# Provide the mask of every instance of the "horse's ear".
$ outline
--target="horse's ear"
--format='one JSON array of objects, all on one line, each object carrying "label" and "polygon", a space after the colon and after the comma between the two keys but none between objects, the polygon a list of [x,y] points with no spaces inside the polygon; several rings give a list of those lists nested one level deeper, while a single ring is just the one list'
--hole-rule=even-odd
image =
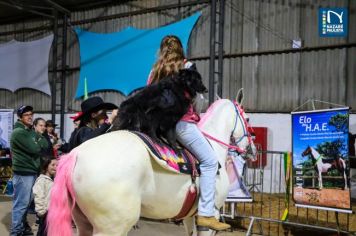
[{"label": "horse's ear", "polygon": [[238,104],[242,104],[244,97],[243,92],[243,88],[240,88],[237,93],[237,95],[235,99],[235,100]]}]

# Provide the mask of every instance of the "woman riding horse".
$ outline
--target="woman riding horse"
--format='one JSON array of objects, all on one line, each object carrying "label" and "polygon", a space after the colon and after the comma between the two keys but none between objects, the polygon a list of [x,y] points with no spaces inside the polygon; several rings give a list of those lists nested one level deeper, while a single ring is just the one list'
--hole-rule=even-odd
[{"label": "woman riding horse", "polygon": [[[207,227],[216,230],[224,230],[230,228],[230,225],[218,221],[214,216],[215,180],[218,168],[218,159],[213,149],[199,129],[196,124],[201,119],[195,111],[192,104],[191,104],[188,111],[176,125],[176,133],[178,141],[182,144],[199,159],[201,172],[200,181],[200,196],[198,206],[198,215],[196,219],[197,226]],[[155,64],[148,78],[148,84],[157,83],[162,79],[174,73],[177,73],[179,69],[188,68],[195,69],[195,65],[185,59],[182,44],[178,37],[172,35],[168,35],[162,39],[160,46],[159,57],[158,61]]]}]

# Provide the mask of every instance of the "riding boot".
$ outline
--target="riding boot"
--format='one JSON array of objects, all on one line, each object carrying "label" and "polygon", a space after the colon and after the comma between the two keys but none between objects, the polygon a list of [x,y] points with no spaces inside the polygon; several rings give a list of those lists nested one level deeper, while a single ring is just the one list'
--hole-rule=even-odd
[{"label": "riding boot", "polygon": [[218,231],[229,229],[231,226],[228,224],[221,222],[218,221],[215,217],[197,216],[196,219],[196,225],[198,226],[207,227],[213,230]]}]

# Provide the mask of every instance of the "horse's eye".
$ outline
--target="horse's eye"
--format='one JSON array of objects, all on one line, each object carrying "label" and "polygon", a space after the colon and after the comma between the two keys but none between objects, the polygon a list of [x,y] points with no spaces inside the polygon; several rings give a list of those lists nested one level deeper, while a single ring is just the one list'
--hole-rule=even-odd
[{"label": "horse's eye", "polygon": [[246,118],[246,120],[249,124],[250,119],[251,118]]}]

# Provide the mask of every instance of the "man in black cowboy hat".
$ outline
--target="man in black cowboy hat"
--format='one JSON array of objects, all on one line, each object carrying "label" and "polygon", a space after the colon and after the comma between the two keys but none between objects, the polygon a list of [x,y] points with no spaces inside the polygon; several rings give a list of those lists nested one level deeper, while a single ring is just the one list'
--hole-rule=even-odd
[{"label": "man in black cowboy hat", "polygon": [[[82,143],[90,139],[98,136],[105,133],[110,127],[112,122],[116,117],[118,112],[117,106],[111,103],[106,103],[99,97],[91,97],[81,103],[81,107],[82,113],[78,118],[80,121],[80,125],[72,143],[70,148],[72,149],[78,146]],[[107,110],[113,110],[109,118],[106,113]]]}]

